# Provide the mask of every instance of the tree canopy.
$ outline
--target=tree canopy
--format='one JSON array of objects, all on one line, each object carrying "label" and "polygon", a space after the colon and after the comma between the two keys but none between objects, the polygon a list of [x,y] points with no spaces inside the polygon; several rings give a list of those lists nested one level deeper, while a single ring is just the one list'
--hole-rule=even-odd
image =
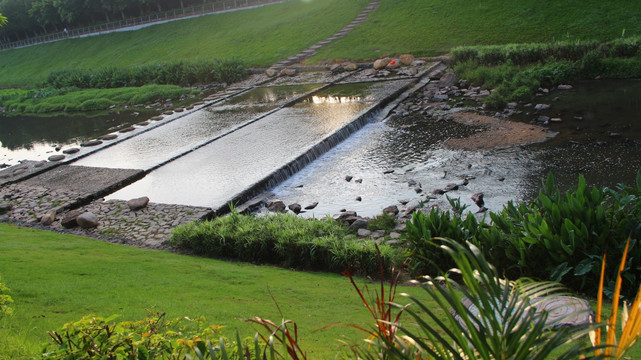
[{"label": "tree canopy", "polygon": [[106,22],[140,16],[150,13],[183,8],[212,2],[212,0],[0,0],[0,26],[4,25],[0,31],[0,41],[13,41],[54,31],[60,31],[64,28],[84,26],[101,22]]}]

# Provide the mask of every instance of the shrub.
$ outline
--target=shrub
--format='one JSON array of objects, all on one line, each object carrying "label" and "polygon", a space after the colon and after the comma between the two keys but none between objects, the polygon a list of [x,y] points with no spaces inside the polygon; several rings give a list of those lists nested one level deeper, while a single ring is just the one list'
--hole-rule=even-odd
[{"label": "shrub", "polygon": [[13,302],[12,296],[8,295],[10,289],[2,282],[1,274],[0,277],[0,321],[6,316],[11,315],[14,309],[10,306]]},{"label": "shrub", "polygon": [[368,223],[368,229],[373,231],[380,230],[391,231],[395,229],[397,222],[396,216],[392,215],[388,213],[383,213],[375,217]]},{"label": "shrub", "polygon": [[[293,215],[283,214],[269,215],[262,217],[255,217],[251,215],[240,215],[234,209],[230,215],[203,222],[195,222],[175,228],[171,240],[172,246],[202,255],[223,258],[228,258],[257,263],[265,263],[300,269],[341,272],[350,266],[356,273],[377,274],[378,264],[374,241],[364,241],[346,238],[348,232],[347,228],[330,219],[324,221],[313,219],[303,219]],[[381,251],[384,264],[388,268],[399,262],[400,252],[388,245],[381,245]]]},{"label": "shrub", "polygon": [[89,69],[78,69],[57,71],[50,73],[43,85],[58,89],[72,87],[83,88],[114,88],[140,86],[148,84],[175,85],[189,86],[199,83],[221,82],[232,83],[242,80],[246,75],[246,70],[242,62],[235,60],[219,60],[215,59],[210,61],[203,61],[190,63],[184,62],[151,64],[128,68],[107,67],[95,70]]},{"label": "shrub", "polygon": [[[637,263],[641,255],[641,247],[637,245],[641,224],[641,171],[637,176],[636,188],[620,185],[613,189],[589,188],[581,175],[576,189],[562,194],[556,186],[553,176],[549,175],[537,200],[529,204],[522,203],[518,205],[510,202],[498,213],[489,212],[491,223],[478,222],[471,213],[465,217],[436,210],[431,211],[427,216],[417,213],[407,225],[407,238],[411,266],[418,272],[433,275],[438,268],[450,268],[446,256],[433,246],[433,237],[447,237],[460,242],[469,241],[478,246],[491,261],[499,266],[499,270],[513,278],[524,276],[563,282],[567,286],[579,292],[594,292],[598,283],[601,255],[606,251],[616,259],[622,256],[625,240],[631,235],[630,256],[625,268],[624,280],[626,289],[632,291],[641,278],[641,267]],[[605,293],[612,295],[614,278],[607,277]],[[612,268],[607,274],[615,274]],[[633,293],[624,293],[627,297]]]}]

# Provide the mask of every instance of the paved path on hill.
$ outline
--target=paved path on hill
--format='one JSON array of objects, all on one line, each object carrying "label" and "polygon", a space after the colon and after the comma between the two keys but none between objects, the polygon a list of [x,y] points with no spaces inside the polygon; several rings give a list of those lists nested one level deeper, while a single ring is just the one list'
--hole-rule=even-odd
[{"label": "paved path on hill", "polygon": [[316,54],[317,50],[326,45],[336,40],[344,37],[356,26],[366,21],[369,14],[379,6],[379,0],[372,0],[353,21],[338,32],[324,40],[323,40],[293,56],[287,58],[278,62],[270,67],[276,70],[280,70],[288,66],[299,63],[305,59]]}]

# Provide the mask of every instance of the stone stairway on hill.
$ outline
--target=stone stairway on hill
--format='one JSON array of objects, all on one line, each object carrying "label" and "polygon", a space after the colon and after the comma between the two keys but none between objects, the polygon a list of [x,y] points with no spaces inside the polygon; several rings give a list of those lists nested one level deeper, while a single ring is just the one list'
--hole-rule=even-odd
[{"label": "stone stairway on hill", "polygon": [[362,23],[367,20],[368,15],[379,6],[379,0],[372,0],[352,22],[330,37],[317,43],[295,55],[287,58],[276,63],[269,68],[278,72],[288,66],[299,63],[305,59],[316,54],[317,50],[333,41],[344,37],[357,25]]}]

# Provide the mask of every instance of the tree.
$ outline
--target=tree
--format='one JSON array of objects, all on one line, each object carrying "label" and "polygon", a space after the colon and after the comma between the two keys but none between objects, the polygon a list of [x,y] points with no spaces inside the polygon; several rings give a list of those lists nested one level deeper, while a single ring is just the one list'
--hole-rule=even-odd
[{"label": "tree", "polygon": [[52,26],[57,32],[58,26],[62,22],[59,14],[54,4],[54,0],[36,0],[29,11],[29,15],[38,22],[39,26],[40,25],[46,34],[47,30],[47,26]]}]

